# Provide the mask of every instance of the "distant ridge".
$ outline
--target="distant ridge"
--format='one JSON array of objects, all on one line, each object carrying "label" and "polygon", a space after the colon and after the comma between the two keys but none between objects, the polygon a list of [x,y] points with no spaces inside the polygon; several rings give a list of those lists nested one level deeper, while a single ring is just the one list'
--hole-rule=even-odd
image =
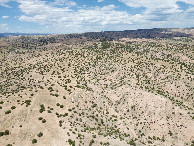
[{"label": "distant ridge", "polygon": [[4,37],[17,36],[25,36],[38,35],[49,35],[49,34],[35,33],[0,33],[0,37]]},{"label": "distant ridge", "polygon": [[[107,39],[111,40],[125,38],[165,38],[182,37],[189,37],[193,35],[191,34],[185,33],[184,31],[182,32],[177,29],[165,28],[154,28],[152,29],[141,29],[133,30],[115,31],[109,31],[93,32],[89,32],[77,34],[60,34],[57,36],[62,38],[61,39],[79,38],[97,39]],[[190,30],[192,28],[186,28]],[[176,29],[178,31],[175,31]],[[173,29],[174,31],[172,31]]]},{"label": "distant ridge", "polygon": [[[110,31],[92,32],[79,33],[61,34],[54,34],[61,37],[61,39],[80,38],[97,39],[104,39],[102,38],[113,40],[113,39],[130,38],[164,38],[183,37],[188,37],[193,36],[193,33],[185,33],[189,30],[193,30],[193,26],[192,28],[162,28],[144,29],[131,30],[117,31]],[[52,37],[54,36],[50,34],[34,33],[0,33],[0,37],[22,36],[44,35],[50,35],[50,37]]]}]

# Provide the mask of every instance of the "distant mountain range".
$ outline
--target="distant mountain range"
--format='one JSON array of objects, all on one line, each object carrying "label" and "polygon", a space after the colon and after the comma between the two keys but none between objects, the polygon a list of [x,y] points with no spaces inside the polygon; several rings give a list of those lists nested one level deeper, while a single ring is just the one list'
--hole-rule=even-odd
[{"label": "distant mountain range", "polygon": [[4,37],[17,36],[25,36],[38,35],[49,35],[49,34],[35,33],[0,33],[0,37]]},{"label": "distant mountain range", "polygon": [[97,39],[105,39],[112,40],[124,38],[164,38],[183,37],[187,37],[194,36],[190,32],[194,30],[191,28],[182,29],[176,28],[177,29],[165,28],[154,28],[152,29],[141,29],[133,30],[115,31],[110,31],[92,32],[81,33],[67,34],[61,34],[54,36],[51,35],[51,37],[53,37],[52,41],[57,38],[60,40],[60,39],[64,40],[62,39],[80,38]]},{"label": "distant mountain range", "polygon": [[[186,33],[187,31],[192,32],[190,31],[194,32],[193,27],[191,28],[162,28],[144,29],[131,30],[117,31],[110,31],[92,32],[79,33],[65,34],[58,34],[58,37],[62,37],[62,39],[75,38],[84,38],[82,37],[93,39],[100,39],[104,38],[112,40],[112,39],[129,38],[165,38],[182,37],[186,37],[193,36],[193,33]],[[50,34],[32,33],[0,33],[0,37],[4,37],[19,36],[24,36],[41,35],[50,35]],[[53,36],[51,35],[51,37],[55,37]]]}]

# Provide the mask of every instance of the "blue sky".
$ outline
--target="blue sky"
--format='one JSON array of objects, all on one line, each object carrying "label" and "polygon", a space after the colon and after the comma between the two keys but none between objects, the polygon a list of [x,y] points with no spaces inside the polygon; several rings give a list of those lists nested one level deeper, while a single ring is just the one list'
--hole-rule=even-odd
[{"label": "blue sky", "polygon": [[96,31],[126,30],[132,29],[153,28],[166,28],[189,27],[194,27],[194,0],[46,0],[0,0],[0,32],[12,32],[35,33],[53,33],[57,34],[66,33],[78,33]]}]

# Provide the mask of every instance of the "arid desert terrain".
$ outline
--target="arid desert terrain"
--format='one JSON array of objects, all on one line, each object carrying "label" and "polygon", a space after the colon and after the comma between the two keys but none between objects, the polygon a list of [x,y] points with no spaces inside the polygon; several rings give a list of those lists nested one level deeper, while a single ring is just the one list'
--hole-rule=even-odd
[{"label": "arid desert terrain", "polygon": [[[90,36],[84,35],[77,36],[77,35],[20,36],[16,36],[0,38],[0,146],[70,146],[120,146],[135,145],[139,146],[146,145],[167,146],[176,145],[174,146],[194,145],[194,97],[193,93],[194,89],[194,29],[172,29],[171,31],[162,33],[167,34],[176,33],[174,36],[167,37],[160,34],[160,37],[129,37],[107,38],[99,37],[95,38],[95,33]],[[178,33],[185,33],[185,36],[177,36]]]}]

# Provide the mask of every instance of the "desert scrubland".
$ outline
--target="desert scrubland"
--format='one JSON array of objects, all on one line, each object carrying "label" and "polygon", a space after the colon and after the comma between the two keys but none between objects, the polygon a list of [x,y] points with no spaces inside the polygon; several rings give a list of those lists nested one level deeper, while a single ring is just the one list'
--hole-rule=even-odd
[{"label": "desert scrubland", "polygon": [[[96,39],[84,37],[63,39],[61,35],[51,35],[49,36],[21,36],[5,38],[0,38],[0,130],[0,146],[27,146],[31,145],[44,146],[66,146],[70,145],[75,146],[99,146],[152,145],[162,146],[179,145],[194,145],[194,110],[193,112],[194,100],[193,92],[194,84],[194,36],[163,38],[158,37],[152,38],[130,38],[106,39],[100,38]],[[172,32],[178,32],[185,33],[183,29],[173,29]],[[190,34],[187,29],[185,34]]]}]

